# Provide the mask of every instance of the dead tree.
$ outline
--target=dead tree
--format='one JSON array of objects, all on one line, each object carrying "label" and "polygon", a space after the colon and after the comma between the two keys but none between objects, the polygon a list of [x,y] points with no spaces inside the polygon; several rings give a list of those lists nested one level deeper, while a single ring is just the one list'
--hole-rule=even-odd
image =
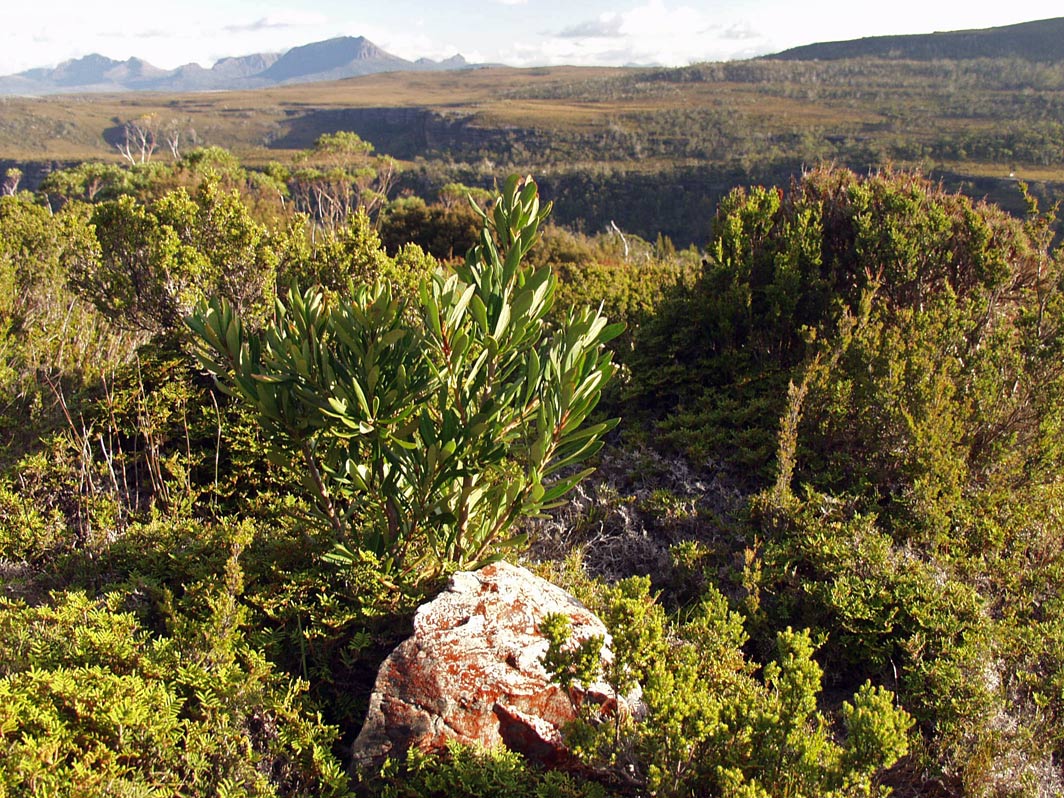
[{"label": "dead tree", "polygon": [[143,164],[149,162],[157,147],[156,118],[154,114],[147,114],[137,119],[126,122],[124,129],[124,142],[115,145],[122,156],[132,165],[139,163]]}]

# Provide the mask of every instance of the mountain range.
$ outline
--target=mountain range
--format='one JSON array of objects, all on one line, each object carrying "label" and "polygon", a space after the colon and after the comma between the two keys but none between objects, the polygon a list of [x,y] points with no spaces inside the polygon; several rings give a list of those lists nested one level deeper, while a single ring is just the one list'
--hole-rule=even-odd
[{"label": "mountain range", "polygon": [[338,37],[293,48],[283,53],[262,53],[221,59],[209,69],[192,63],[169,70],[160,69],[139,58],[117,61],[96,53],[64,62],[53,68],[37,68],[0,78],[0,94],[38,95],[68,93],[143,91],[173,92],[259,88],[279,85],[339,79],[390,71],[430,71],[468,69],[472,67],[460,54],[441,61],[425,59],[410,61],[388,53],[364,37]]},{"label": "mountain range", "polygon": [[[474,68],[460,54],[438,62],[424,58],[413,61],[394,56],[361,36],[335,38],[292,48],[284,53],[261,53],[221,59],[208,69],[193,62],[167,71],[136,57],[120,62],[95,53],[59,64],[56,68],[37,68],[0,78],[0,94],[37,95],[76,93],[143,91],[176,92],[243,89],[341,79],[383,72],[460,70]],[[877,58],[919,60],[988,58],[1013,58],[1045,62],[1064,62],[1064,17],[992,28],[923,34],[882,36],[805,45],[763,57],[788,60],[835,60],[847,58]]]}]

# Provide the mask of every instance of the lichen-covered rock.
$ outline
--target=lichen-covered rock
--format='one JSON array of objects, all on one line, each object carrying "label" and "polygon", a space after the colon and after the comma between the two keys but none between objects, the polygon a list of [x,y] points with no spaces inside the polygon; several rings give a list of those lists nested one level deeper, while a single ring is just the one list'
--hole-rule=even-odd
[{"label": "lichen-covered rock", "polygon": [[[570,594],[517,566],[499,562],[475,572],[455,573],[446,591],[416,612],[413,635],[394,650],[380,667],[365,724],[354,745],[354,761],[360,766],[374,766],[412,746],[423,749],[440,748],[449,740],[489,747],[503,744],[548,767],[564,767],[573,762],[562,742],[560,728],[575,718],[574,702],[566,691],[551,682],[540,660],[549,645],[539,631],[539,621],[549,613],[564,613],[571,618],[574,639],[599,635],[609,639],[602,622]],[[578,704],[584,697],[573,696]]]}]

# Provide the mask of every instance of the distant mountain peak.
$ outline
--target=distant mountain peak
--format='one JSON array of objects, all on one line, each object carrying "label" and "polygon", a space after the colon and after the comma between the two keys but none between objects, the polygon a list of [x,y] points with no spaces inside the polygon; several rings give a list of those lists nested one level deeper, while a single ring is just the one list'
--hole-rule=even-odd
[{"label": "distant mountain peak", "polygon": [[461,69],[469,65],[465,58],[460,54],[456,54],[448,58],[438,61],[425,57],[419,58],[414,62],[416,66],[423,68],[434,69]]},{"label": "distant mountain peak", "polygon": [[[124,61],[118,61],[96,53],[92,53],[83,57],[64,61],[53,70],[43,72],[47,79],[59,86],[70,87],[114,84],[133,78],[157,77],[166,74],[165,70],[159,69],[139,58],[131,58]],[[42,73],[36,70],[31,70],[35,77]]]},{"label": "distant mountain peak", "polygon": [[388,53],[364,37],[345,37],[338,37],[293,48],[287,52],[270,67],[262,73],[262,77],[272,81],[287,82],[318,74],[324,79],[381,71],[410,66],[410,62]]}]

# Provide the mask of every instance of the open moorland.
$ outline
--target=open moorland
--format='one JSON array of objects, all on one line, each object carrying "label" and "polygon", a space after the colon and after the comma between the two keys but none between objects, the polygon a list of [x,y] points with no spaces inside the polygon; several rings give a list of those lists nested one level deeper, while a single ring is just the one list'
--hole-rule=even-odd
[{"label": "open moorland", "polygon": [[52,165],[91,159],[118,160],[128,122],[150,124],[160,142],[156,158],[168,157],[163,141],[176,135],[178,147],[221,146],[253,168],[290,160],[324,133],[350,130],[409,167],[402,184],[425,193],[455,179],[483,187],[512,170],[537,174],[547,196],[562,200],[563,220],[597,231],[612,221],[648,238],[660,231],[684,243],[705,242],[713,205],[732,186],[753,182],[782,183],[805,167],[828,161],[863,171],[886,163],[918,169],[976,197],[987,196],[1015,210],[1021,209],[1014,178],[1024,179],[1043,199],[1064,179],[1064,65],[1012,59],[912,61],[858,59],[820,62],[756,60],[676,69],[494,68],[434,73],[388,73],[334,82],[240,92],[171,95],[135,94],[0,100],[0,150],[7,164],[17,162],[30,179]]}]

